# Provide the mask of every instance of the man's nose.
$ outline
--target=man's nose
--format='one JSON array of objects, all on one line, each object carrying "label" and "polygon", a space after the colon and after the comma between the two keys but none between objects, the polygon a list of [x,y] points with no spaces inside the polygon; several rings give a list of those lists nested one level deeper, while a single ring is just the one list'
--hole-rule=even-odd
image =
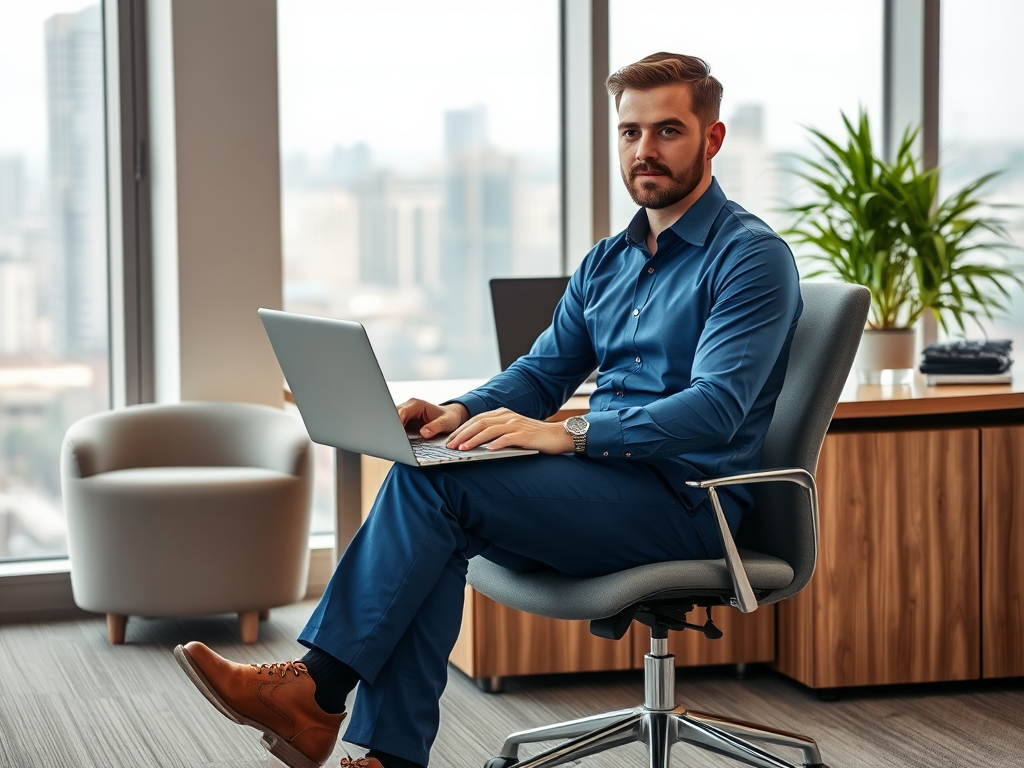
[{"label": "man's nose", "polygon": [[636,145],[636,160],[644,160],[653,159],[657,157],[656,143],[653,136],[645,132],[641,136]]}]

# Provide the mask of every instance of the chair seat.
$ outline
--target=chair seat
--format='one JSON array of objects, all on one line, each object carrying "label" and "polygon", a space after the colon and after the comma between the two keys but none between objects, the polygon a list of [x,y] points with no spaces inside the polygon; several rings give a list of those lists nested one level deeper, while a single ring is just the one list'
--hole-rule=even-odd
[{"label": "chair seat", "polygon": [[[570,620],[589,620],[612,616],[641,600],[663,593],[693,591],[698,594],[720,591],[730,595],[733,589],[724,559],[666,562],[642,566],[602,576],[586,578],[569,576],[555,571],[520,573],[502,567],[477,556],[469,564],[469,583],[482,594],[511,608],[550,618]],[[740,550],[745,570],[755,591],[784,589],[794,580],[794,571],[788,563],[777,558],[747,550]]]}]

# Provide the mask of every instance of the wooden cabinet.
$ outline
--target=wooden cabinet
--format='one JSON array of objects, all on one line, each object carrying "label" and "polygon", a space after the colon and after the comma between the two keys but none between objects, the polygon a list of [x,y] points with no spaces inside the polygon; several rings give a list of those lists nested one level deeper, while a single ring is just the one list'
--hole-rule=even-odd
[{"label": "wooden cabinet", "polygon": [[632,667],[632,650],[628,637],[616,642],[590,635],[588,621],[561,621],[532,615],[508,608],[467,587],[462,630],[450,661],[470,677],[483,678],[541,674],[628,669]]},{"label": "wooden cabinet", "polygon": [[[628,634],[619,641],[611,641],[591,635],[587,621],[562,621],[535,616],[503,606],[467,587],[462,630],[450,661],[468,675],[477,678],[611,670],[642,669],[644,656],[650,649],[650,634],[646,627],[634,623]],[[725,633],[722,639],[709,640],[697,632],[673,632],[670,636],[670,650],[676,657],[677,666],[770,662],[775,657],[775,606],[765,606],[748,616],[726,607],[714,609],[715,624]],[[689,617],[695,623],[704,623],[704,609],[696,609]]]},{"label": "wooden cabinet", "polygon": [[779,670],[814,688],[969,679],[980,676],[981,650],[979,589],[980,569],[980,429],[945,429],[939,430],[829,434],[822,449],[817,474],[820,505],[819,554],[817,570],[807,589],[779,605]]},{"label": "wooden cabinet", "polygon": [[1024,426],[988,427],[981,430],[982,459],[981,478],[981,554],[982,656],[984,677],[1024,676]]}]

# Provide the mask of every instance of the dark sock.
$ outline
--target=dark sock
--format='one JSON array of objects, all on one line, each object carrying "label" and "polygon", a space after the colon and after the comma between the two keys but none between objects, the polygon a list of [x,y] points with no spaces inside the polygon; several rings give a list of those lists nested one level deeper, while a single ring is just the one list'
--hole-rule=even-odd
[{"label": "dark sock", "polygon": [[358,675],[352,668],[325,652],[317,648],[311,648],[300,660],[306,667],[316,686],[315,693],[315,701],[320,708],[329,714],[339,714],[345,711],[345,703],[347,695],[356,686],[360,679]]},{"label": "dark sock", "polygon": [[425,768],[419,764],[406,759],[376,750],[372,749],[367,752],[367,757],[375,758],[386,768]]}]

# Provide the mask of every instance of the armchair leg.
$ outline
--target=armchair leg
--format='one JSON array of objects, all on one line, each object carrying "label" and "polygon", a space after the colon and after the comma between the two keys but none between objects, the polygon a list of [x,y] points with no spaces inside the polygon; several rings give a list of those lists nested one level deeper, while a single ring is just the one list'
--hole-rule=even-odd
[{"label": "armchair leg", "polygon": [[242,644],[254,644],[258,642],[259,622],[259,611],[249,611],[247,612],[240,612],[238,616]]},{"label": "armchair leg", "polygon": [[120,645],[125,643],[126,627],[128,616],[126,615],[107,613],[106,618],[109,643],[113,645]]}]

